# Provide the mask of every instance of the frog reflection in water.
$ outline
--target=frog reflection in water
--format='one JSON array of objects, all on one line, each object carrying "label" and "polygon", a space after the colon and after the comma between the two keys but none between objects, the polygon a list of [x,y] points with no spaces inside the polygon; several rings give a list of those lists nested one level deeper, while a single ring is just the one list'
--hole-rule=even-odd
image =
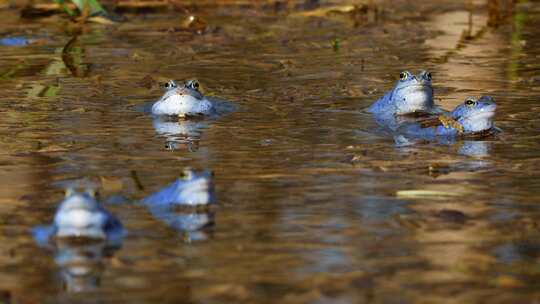
[{"label": "frog reflection in water", "polygon": [[114,252],[121,248],[118,246],[113,246],[104,241],[95,241],[87,243],[82,243],[59,239],[55,243],[55,263],[60,269],[60,274],[65,284],[66,291],[71,292],[85,292],[94,290],[99,288],[102,274],[106,267],[105,261],[113,256]]},{"label": "frog reflection in water", "polygon": [[152,114],[159,116],[165,115],[183,117],[191,116],[210,115],[214,113],[214,107],[211,101],[206,98],[199,90],[200,86],[198,80],[189,80],[183,84],[179,85],[171,79],[166,85],[166,91],[162,97],[158,101],[154,103],[151,109]]},{"label": "frog reflection in water", "polygon": [[185,148],[191,152],[198,150],[198,146],[203,130],[209,127],[209,122],[201,119],[194,119],[184,120],[170,119],[169,117],[159,116],[158,117],[154,117],[152,123],[155,130],[156,134],[165,138],[165,147],[169,150],[179,150]]},{"label": "frog reflection in water", "polygon": [[185,234],[187,239],[192,240],[205,240],[207,236],[205,229],[214,225],[214,213],[210,207],[215,203],[215,199],[214,188],[212,178],[212,173],[208,171],[196,172],[190,169],[186,169],[181,177],[171,184],[143,199],[142,203],[147,206],[154,217],[164,222],[169,226],[174,229]]},{"label": "frog reflection in water", "polygon": [[367,111],[379,116],[402,115],[416,113],[428,113],[426,114],[440,113],[441,111],[434,103],[433,98],[432,77],[430,72],[422,71],[418,75],[414,75],[408,71],[400,72],[399,79],[394,88],[388,92],[369,107]]},{"label": "frog reflection in water", "polygon": [[35,239],[39,246],[51,249],[55,252],[55,262],[61,268],[60,272],[65,282],[67,291],[74,292],[92,290],[99,285],[99,279],[103,270],[103,257],[111,256],[114,251],[120,248],[125,231],[117,218],[102,207],[96,199],[93,191],[78,192],[68,189],[65,198],[60,204],[55,214],[52,225],[35,227],[32,232]]}]

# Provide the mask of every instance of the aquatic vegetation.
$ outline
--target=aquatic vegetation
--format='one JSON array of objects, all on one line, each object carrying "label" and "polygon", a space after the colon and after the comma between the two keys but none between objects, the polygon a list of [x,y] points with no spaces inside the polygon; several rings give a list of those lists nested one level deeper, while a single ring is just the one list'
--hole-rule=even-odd
[{"label": "aquatic vegetation", "polygon": [[62,60],[66,67],[71,72],[73,76],[78,77],[85,77],[89,69],[83,62],[84,48],[80,46],[79,42],[78,35],[75,35],[68,41],[62,50]]},{"label": "aquatic vegetation", "polygon": [[20,12],[22,17],[30,19],[50,16],[55,14],[64,13],[68,15],[72,20],[80,22],[93,21],[91,22],[106,24],[112,24],[120,19],[118,17],[110,15],[103,7],[98,0],[52,0],[55,2],[50,4],[30,3]]},{"label": "aquatic vegetation", "polygon": [[334,50],[335,51],[339,51],[339,50],[341,47],[341,40],[338,38],[334,38],[336,39],[333,39],[331,43]]}]

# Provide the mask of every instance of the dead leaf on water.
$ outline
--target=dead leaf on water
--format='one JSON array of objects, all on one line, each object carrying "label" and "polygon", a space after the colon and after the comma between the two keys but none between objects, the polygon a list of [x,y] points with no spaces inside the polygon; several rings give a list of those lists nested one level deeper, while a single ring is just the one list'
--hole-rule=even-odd
[{"label": "dead leaf on water", "polygon": [[154,54],[138,49],[137,50],[133,50],[131,54],[130,55],[130,59],[132,59],[134,61],[141,61],[151,59],[155,57]]},{"label": "dead leaf on water", "polygon": [[76,108],[72,110],[71,111],[71,112],[76,113],[85,113],[87,111],[86,108],[82,107],[77,107],[79,108]]},{"label": "dead leaf on water", "polygon": [[502,276],[498,276],[495,280],[495,284],[500,287],[507,288],[518,288],[523,286],[523,282],[511,276],[507,275],[500,275]]},{"label": "dead leaf on water", "polygon": [[209,294],[215,297],[219,297],[224,296],[240,300],[244,300],[249,298],[250,294],[249,290],[245,286],[241,285],[231,284],[218,284],[212,286],[206,290]]},{"label": "dead leaf on water", "polygon": [[354,10],[355,9],[355,5],[337,5],[333,6],[330,6],[317,9],[309,11],[305,11],[293,14],[293,16],[316,17],[326,17],[328,13],[334,12],[344,13],[348,13]]},{"label": "dead leaf on water", "polygon": [[208,24],[205,20],[201,18],[196,16],[191,15],[189,16],[183,20],[181,22],[180,28],[186,30],[192,31],[198,33],[204,33],[208,28]]},{"label": "dead leaf on water", "polygon": [[395,217],[396,221],[402,226],[409,229],[417,229],[422,227],[420,220],[409,215],[399,215]]},{"label": "dead leaf on water", "polygon": [[108,193],[120,193],[123,188],[123,183],[121,178],[115,177],[100,176],[101,186],[103,190],[103,192]]},{"label": "dead leaf on water", "polygon": [[90,22],[96,23],[104,25],[112,25],[116,24],[116,22],[112,20],[102,16],[92,16],[94,17],[89,17],[87,20]]},{"label": "dead leaf on water", "polygon": [[400,190],[396,192],[396,196],[399,198],[404,198],[408,199],[415,198],[419,198],[440,199],[446,199],[450,197],[457,197],[461,195],[458,193],[444,191],[432,190],[423,190],[419,189],[417,190]]},{"label": "dead leaf on water", "polygon": [[44,153],[61,152],[65,152],[69,151],[69,149],[65,147],[63,147],[59,145],[51,144],[53,145],[49,145],[38,150],[35,152]]}]

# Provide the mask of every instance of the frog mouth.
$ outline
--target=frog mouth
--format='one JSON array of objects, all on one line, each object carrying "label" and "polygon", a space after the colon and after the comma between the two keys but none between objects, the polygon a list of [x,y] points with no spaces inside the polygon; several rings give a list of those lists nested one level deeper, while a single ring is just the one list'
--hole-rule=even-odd
[{"label": "frog mouth", "polygon": [[403,89],[402,97],[403,99],[397,102],[398,113],[400,109],[404,112],[409,112],[424,111],[428,110],[432,107],[433,103],[433,99],[432,88],[428,86],[420,85],[414,85]]},{"label": "frog mouth", "polygon": [[176,95],[182,98],[193,98],[196,100],[200,100],[204,97],[199,92],[192,90],[191,90],[184,88],[180,88],[176,90],[175,95]]},{"label": "frog mouth", "polygon": [[204,180],[206,181],[198,181],[189,185],[189,187],[183,193],[185,197],[189,198],[189,205],[204,205],[212,202],[213,187],[211,182]]},{"label": "frog mouth", "polygon": [[82,226],[86,226],[88,222],[89,223],[92,223],[98,215],[99,213],[95,210],[87,208],[71,208],[64,211],[63,210],[64,215],[68,218],[69,223],[72,225]]},{"label": "frog mouth", "polygon": [[488,120],[492,119],[495,114],[495,109],[491,110],[484,110],[473,113],[475,114],[469,115],[468,114],[467,119],[470,120],[475,121],[484,120]]},{"label": "frog mouth", "polygon": [[485,105],[481,108],[466,116],[467,120],[475,120],[473,121],[491,119],[495,114],[496,106],[497,105],[493,103],[491,104]]},{"label": "frog mouth", "polygon": [[431,94],[433,93],[433,89],[430,85],[424,84],[416,84],[405,87],[404,90],[410,92],[423,91],[427,92]]},{"label": "frog mouth", "polygon": [[[423,94],[427,97],[432,97],[433,93],[433,89],[430,85],[424,84],[413,84],[399,89],[399,95],[401,96],[405,96],[419,94]],[[414,99],[412,98],[406,98],[409,99]]]},{"label": "frog mouth", "polygon": [[209,192],[209,191],[211,187],[210,183],[208,181],[204,180],[205,181],[199,181],[195,183],[190,186],[190,191],[193,193],[202,192],[204,193]]}]

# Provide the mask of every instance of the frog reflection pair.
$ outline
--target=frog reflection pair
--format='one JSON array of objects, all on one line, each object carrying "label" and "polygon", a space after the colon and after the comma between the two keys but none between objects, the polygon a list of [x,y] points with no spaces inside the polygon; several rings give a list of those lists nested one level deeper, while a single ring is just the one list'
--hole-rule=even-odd
[{"label": "frog reflection pair", "polygon": [[[126,231],[120,220],[100,203],[94,191],[89,188],[85,191],[81,192],[68,188],[64,200],[60,202],[51,225],[35,227],[32,232],[37,244],[54,252],[56,263],[60,269],[60,273],[68,292],[90,291],[98,286],[104,266],[104,260],[121,247]],[[211,232],[211,228],[214,224],[214,211],[212,206],[215,202],[212,177],[209,171],[197,172],[187,169],[180,178],[140,201],[140,205],[145,206],[153,217],[179,232],[181,232],[186,242],[205,240]],[[76,186],[78,182],[73,182],[70,186]]]},{"label": "frog reflection pair", "polygon": [[434,104],[433,98],[432,77],[430,72],[422,71],[416,76],[407,71],[400,72],[400,78],[393,89],[387,93],[368,108],[368,112],[373,113],[375,120],[382,126],[392,131],[395,135],[421,139],[433,139],[439,137],[450,138],[467,137],[482,137],[491,135],[497,132],[497,128],[492,124],[496,108],[496,104],[491,96],[482,96],[478,98],[468,98],[451,112],[446,111]]}]

